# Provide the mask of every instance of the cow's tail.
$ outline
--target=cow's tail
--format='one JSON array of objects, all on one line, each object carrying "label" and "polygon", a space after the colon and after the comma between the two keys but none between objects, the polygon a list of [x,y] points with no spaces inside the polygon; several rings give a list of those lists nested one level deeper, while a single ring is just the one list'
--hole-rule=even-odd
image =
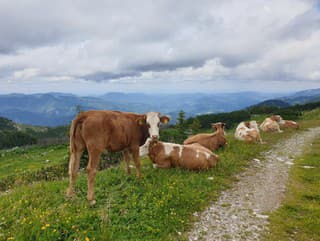
[{"label": "cow's tail", "polygon": [[[78,156],[79,152],[79,151],[83,151],[81,149],[83,145],[83,141],[79,134],[78,136],[76,132],[80,131],[82,122],[83,122],[83,117],[80,113],[72,122],[70,129],[70,134],[69,132],[70,138],[70,150],[69,169],[69,175],[75,175],[73,174],[79,170],[75,170],[79,165],[80,160],[80,156]],[[80,137],[81,139],[78,138],[78,139],[75,137]]]}]

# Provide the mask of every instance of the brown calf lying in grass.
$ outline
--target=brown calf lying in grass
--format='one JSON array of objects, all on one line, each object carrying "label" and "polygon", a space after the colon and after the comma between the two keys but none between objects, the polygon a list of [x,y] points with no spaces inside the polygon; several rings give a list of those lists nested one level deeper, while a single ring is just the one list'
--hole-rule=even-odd
[{"label": "brown calf lying in grass", "polygon": [[279,123],[282,128],[286,128],[299,129],[299,124],[297,122],[290,120],[283,120],[283,121]]},{"label": "brown calf lying in grass", "polygon": [[218,122],[220,123],[211,124],[213,128],[217,130],[215,132],[211,134],[203,133],[191,136],[184,141],[183,143],[184,145],[197,143],[213,151],[223,146],[227,143],[225,136],[224,127],[225,127],[225,123],[224,123]]},{"label": "brown calf lying in grass", "polygon": [[148,154],[149,157],[155,165],[157,167],[161,168],[180,167],[185,168],[191,170],[195,170],[208,169],[216,166],[219,157],[206,148],[198,144],[184,145],[158,141],[157,139],[149,139],[140,149],[140,155]]},{"label": "brown calf lying in grass", "polygon": [[264,131],[265,132],[283,132],[280,129],[279,123],[283,122],[283,120],[281,116],[279,115],[273,115],[273,116],[266,118],[260,126],[260,129]]}]

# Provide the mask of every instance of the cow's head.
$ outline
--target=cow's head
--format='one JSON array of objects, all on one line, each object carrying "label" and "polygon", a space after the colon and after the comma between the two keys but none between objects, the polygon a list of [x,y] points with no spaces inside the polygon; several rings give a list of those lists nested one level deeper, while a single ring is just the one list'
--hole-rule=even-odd
[{"label": "cow's head", "polygon": [[212,123],[211,125],[213,129],[220,130],[224,131],[224,129],[226,125],[225,123],[219,122],[217,123]]},{"label": "cow's head", "polygon": [[270,117],[271,119],[279,123],[282,123],[283,121],[282,117],[279,115],[274,115]]},{"label": "cow's head", "polygon": [[141,116],[143,117],[139,119],[138,122],[141,125],[147,125],[149,134],[149,137],[157,139],[158,137],[159,139],[159,131],[160,123],[164,123],[165,124],[169,122],[170,118],[167,116],[160,116],[160,113],[156,112],[149,112],[144,115]]},{"label": "cow's head", "polygon": [[258,125],[257,121],[253,120],[249,122],[250,129],[251,128],[253,128],[258,130]]}]

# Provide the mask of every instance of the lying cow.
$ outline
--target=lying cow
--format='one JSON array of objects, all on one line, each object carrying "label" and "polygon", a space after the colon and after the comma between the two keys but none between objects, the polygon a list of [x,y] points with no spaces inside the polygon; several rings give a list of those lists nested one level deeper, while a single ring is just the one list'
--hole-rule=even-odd
[{"label": "lying cow", "polygon": [[263,143],[261,138],[260,135],[260,131],[259,131],[257,122],[253,120],[254,121],[246,122],[241,122],[237,127],[235,133],[235,139],[243,141],[250,143],[258,142]]},{"label": "lying cow", "polygon": [[282,131],[280,128],[279,123],[283,122],[283,120],[281,116],[279,115],[273,115],[273,116],[266,118],[260,126],[260,129],[264,131],[265,132],[277,132],[281,133]]},{"label": "lying cow", "polygon": [[212,128],[217,130],[215,132],[210,134],[204,133],[199,134],[191,136],[184,141],[183,144],[187,145],[188,144],[192,144],[197,143],[213,151],[223,146],[227,143],[225,136],[224,127],[225,127],[225,123],[217,122],[219,123],[211,124]]},{"label": "lying cow", "polygon": [[70,130],[70,151],[69,172],[70,184],[67,192],[67,196],[72,196],[79,166],[80,158],[84,150],[87,149],[89,156],[89,161],[87,166],[88,186],[88,192],[87,197],[90,204],[94,205],[96,202],[94,196],[94,186],[95,178],[101,154],[104,150],[113,151],[124,151],[124,158],[126,162],[126,168],[128,175],[130,172],[130,154],[132,155],[136,166],[137,176],[141,177],[139,154],[139,146],[143,145],[149,136],[155,138],[159,138],[159,127],[160,123],[167,123],[170,119],[166,116],[161,116],[156,112],[150,112],[146,114],[138,114],[115,111],[98,110],[94,110],[80,113],[73,121]]},{"label": "lying cow", "polygon": [[158,141],[157,139],[148,139],[144,146],[140,147],[140,155],[144,155],[148,154],[149,158],[151,159],[155,166],[161,168],[180,167],[192,170],[208,169],[216,166],[218,160],[218,156],[214,154],[208,149],[198,144],[184,145]]},{"label": "lying cow", "polygon": [[297,122],[290,120],[281,120],[283,121],[279,123],[282,128],[286,128],[299,129],[299,124]]}]

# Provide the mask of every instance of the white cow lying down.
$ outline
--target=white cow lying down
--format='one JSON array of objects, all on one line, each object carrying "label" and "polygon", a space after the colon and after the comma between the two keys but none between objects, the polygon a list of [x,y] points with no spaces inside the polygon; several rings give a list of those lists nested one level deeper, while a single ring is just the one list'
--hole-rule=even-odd
[{"label": "white cow lying down", "polygon": [[257,122],[254,119],[253,121],[247,122],[241,122],[237,127],[235,133],[235,139],[243,141],[250,143],[258,142],[263,143],[261,137],[260,138],[260,133]]}]

